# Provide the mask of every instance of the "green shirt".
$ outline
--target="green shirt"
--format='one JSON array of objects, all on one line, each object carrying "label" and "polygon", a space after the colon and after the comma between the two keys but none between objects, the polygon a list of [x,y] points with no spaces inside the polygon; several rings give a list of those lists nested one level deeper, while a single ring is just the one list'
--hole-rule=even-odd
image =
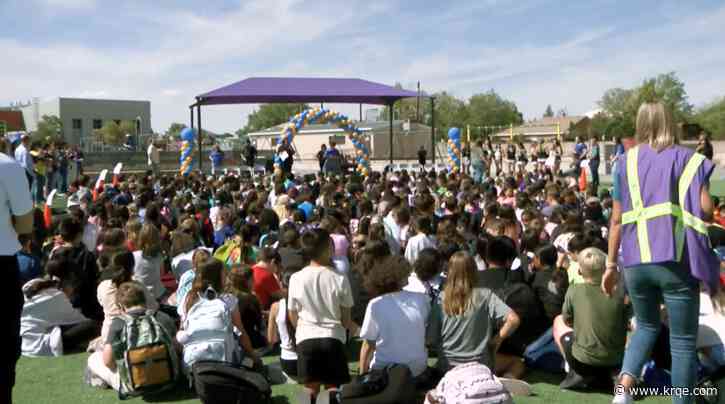
[{"label": "green shirt", "polygon": [[566,294],[562,314],[566,324],[573,324],[574,334],[574,342],[572,348],[572,355],[580,362],[594,366],[612,366],[621,364],[624,353],[630,309],[624,302],[624,297],[615,295],[609,299],[601,290],[600,286],[587,283],[571,284]]},{"label": "green shirt", "polygon": [[505,319],[511,310],[504,302],[489,289],[483,288],[473,288],[472,303],[467,311],[462,315],[456,316],[449,316],[443,311],[442,300],[433,303],[428,328],[428,342],[438,349],[438,368],[445,370],[457,365],[470,362],[477,362],[494,369],[494,358],[490,351],[489,344],[493,334]]}]

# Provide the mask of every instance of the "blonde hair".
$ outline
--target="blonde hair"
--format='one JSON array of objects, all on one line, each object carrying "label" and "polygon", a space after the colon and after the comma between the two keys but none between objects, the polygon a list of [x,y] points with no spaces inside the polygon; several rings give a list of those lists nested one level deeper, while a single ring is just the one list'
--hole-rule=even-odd
[{"label": "blonde hair", "polygon": [[676,126],[670,109],[660,102],[648,102],[641,105],[638,111],[636,122],[636,137],[638,143],[646,143],[659,152],[668,147],[678,142],[678,135]]},{"label": "blonde hair", "polygon": [[448,266],[448,278],[444,289],[442,306],[445,313],[450,316],[463,315],[469,308],[471,304],[473,293],[472,293],[477,281],[476,270],[476,264],[472,257],[465,252],[459,251],[450,258]]},{"label": "blonde hair", "polygon": [[580,268],[580,274],[587,280],[596,281],[600,280],[605,267],[607,256],[604,252],[597,248],[593,247],[589,247],[580,252],[577,258],[577,262]]}]

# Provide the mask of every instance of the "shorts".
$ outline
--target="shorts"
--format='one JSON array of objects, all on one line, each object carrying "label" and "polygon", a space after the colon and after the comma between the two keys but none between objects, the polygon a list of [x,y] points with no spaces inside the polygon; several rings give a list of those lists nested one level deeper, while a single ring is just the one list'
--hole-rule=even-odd
[{"label": "shorts", "polygon": [[313,339],[305,340],[297,344],[297,352],[298,356],[297,367],[297,375],[300,383],[319,383],[330,386],[338,386],[347,383],[351,380],[348,367],[346,351],[342,342],[334,338],[319,338]]},{"label": "shorts", "polygon": [[587,377],[607,375],[617,368],[616,366],[595,366],[583,363],[578,360],[573,356],[572,349],[575,338],[573,332],[569,332],[561,336],[561,343],[564,350],[564,355],[565,359],[568,364],[570,369],[582,376]]}]

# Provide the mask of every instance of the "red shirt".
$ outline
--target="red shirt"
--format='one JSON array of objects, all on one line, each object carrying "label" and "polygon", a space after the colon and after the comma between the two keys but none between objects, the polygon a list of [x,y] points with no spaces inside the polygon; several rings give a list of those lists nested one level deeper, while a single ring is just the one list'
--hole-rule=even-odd
[{"label": "red shirt", "polygon": [[272,303],[272,294],[281,290],[281,287],[278,282],[273,273],[265,268],[258,265],[256,265],[251,268],[253,272],[253,292],[259,299],[264,310],[268,310]]}]

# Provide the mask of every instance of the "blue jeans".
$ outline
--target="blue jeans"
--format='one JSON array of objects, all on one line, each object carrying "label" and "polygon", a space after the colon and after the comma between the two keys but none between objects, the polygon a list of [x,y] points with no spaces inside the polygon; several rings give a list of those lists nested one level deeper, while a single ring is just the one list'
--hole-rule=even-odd
[{"label": "blue jeans", "polygon": [[472,166],[473,175],[473,179],[476,184],[479,184],[483,182],[485,175],[485,168],[483,164],[478,163],[474,163]]},{"label": "blue jeans", "polygon": [[33,183],[34,188],[33,191],[34,200],[36,204],[41,204],[45,202],[45,195],[44,191],[46,179],[46,177],[42,175],[36,175],[35,180]]},{"label": "blue jeans", "polygon": [[[698,328],[699,300],[699,284],[690,274],[688,270],[675,263],[645,264],[624,269],[624,279],[632,304],[636,320],[636,329],[627,346],[621,372],[638,379],[645,363],[649,359],[660,329],[660,303],[664,302],[668,313],[672,362],[671,374],[673,387],[686,387],[692,391],[697,381],[697,367],[696,340]],[[694,396],[673,397],[673,403],[691,403]]]}]

